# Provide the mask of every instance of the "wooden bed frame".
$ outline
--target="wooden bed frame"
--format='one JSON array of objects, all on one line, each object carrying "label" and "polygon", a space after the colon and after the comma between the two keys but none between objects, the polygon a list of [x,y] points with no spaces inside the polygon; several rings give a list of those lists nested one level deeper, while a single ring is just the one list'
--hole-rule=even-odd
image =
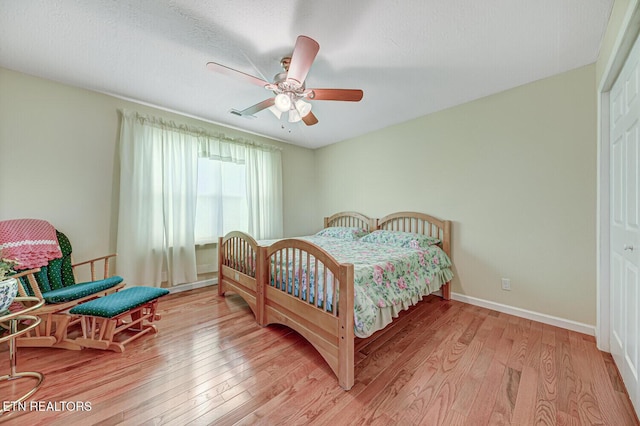
[{"label": "wooden bed frame", "polygon": [[[228,291],[238,294],[246,301],[261,326],[272,324],[284,324],[299,333],[321,354],[337,377],[340,386],[347,391],[354,385],[354,268],[352,264],[340,264],[328,253],[316,245],[300,239],[283,239],[269,246],[261,246],[250,236],[242,232],[234,231],[219,239],[218,252],[218,294],[222,296]],[[442,242],[442,248],[450,257],[450,223],[422,213],[408,212],[395,213],[376,220],[355,212],[342,212],[324,219],[325,226],[358,226],[371,231],[378,229],[412,232],[438,237]],[[327,283],[328,278],[333,280],[333,300],[337,300],[335,292],[339,291],[338,304],[327,308],[306,301],[311,300],[327,300],[327,285],[323,286],[325,295],[316,294],[320,285],[315,286],[315,295],[309,295],[309,286],[296,295],[287,290],[292,279],[309,282],[309,269],[316,271],[315,283]],[[450,299],[450,282],[441,287],[443,299]],[[291,274],[282,267],[276,273],[277,265],[282,265],[292,262]],[[305,268],[299,267],[304,263],[313,267]],[[319,276],[318,271],[325,272]]]},{"label": "wooden bed frame", "polygon": [[324,218],[324,228],[333,227],[360,227],[370,232],[376,229],[376,219],[370,218],[357,212],[350,211],[348,212],[341,212]]}]

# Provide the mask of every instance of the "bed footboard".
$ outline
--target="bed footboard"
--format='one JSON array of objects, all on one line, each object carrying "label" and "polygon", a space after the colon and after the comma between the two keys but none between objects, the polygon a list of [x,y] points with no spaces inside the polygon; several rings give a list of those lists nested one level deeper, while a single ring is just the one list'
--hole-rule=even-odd
[{"label": "bed footboard", "polygon": [[258,322],[260,318],[262,306],[259,295],[259,287],[257,278],[263,269],[260,264],[262,258],[258,254],[259,248],[257,242],[249,235],[237,230],[219,238],[218,253],[218,294],[223,296],[227,291],[231,291],[241,296],[247,303],[253,312]]},{"label": "bed footboard", "polygon": [[340,264],[324,250],[309,242],[287,238],[261,250],[265,267],[264,288],[264,307],[258,320],[261,325],[276,323],[286,325],[299,333],[318,350],[338,378],[339,385],[348,391],[354,384],[354,269],[352,264]]}]

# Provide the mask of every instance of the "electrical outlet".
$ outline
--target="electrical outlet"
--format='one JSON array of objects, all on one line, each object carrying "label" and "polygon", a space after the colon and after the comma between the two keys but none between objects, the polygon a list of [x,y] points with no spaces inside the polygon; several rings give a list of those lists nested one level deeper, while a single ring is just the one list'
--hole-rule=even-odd
[{"label": "electrical outlet", "polygon": [[510,279],[506,278],[502,278],[501,282],[502,284],[502,289],[508,291],[512,290],[511,289]]}]

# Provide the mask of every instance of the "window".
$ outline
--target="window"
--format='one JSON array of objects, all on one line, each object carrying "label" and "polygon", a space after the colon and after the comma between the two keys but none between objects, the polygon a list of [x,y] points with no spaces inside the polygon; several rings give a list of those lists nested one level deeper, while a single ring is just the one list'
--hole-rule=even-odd
[{"label": "window", "polygon": [[204,130],[160,118],[123,111],[120,138],[120,190],[117,245],[120,255],[116,266],[117,274],[127,276],[129,283],[160,286],[164,264],[167,269],[168,279],[172,284],[196,281],[197,277],[195,248],[197,244],[216,242],[219,237],[232,230],[246,231],[257,239],[278,238],[283,234],[281,151],[277,148],[239,139],[231,139],[222,134],[211,134]]},{"label": "window", "polygon": [[203,244],[217,242],[218,237],[223,235],[232,230],[248,232],[248,213],[246,183],[246,165],[206,158],[198,158],[197,194],[195,228],[195,244]]}]

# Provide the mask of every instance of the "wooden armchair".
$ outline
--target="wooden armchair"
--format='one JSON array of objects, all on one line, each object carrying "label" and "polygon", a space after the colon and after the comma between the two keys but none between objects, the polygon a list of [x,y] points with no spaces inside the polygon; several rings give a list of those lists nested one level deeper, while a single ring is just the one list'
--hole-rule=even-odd
[{"label": "wooden armchair", "polygon": [[[16,343],[18,347],[54,347],[78,350],[82,347],[67,337],[68,328],[80,320],[67,313],[69,309],[79,304],[98,297],[113,293],[125,286],[121,277],[109,275],[109,262],[116,254],[104,256],[74,264],[72,258],[72,248],[68,239],[63,233],[56,231],[58,240],[62,254],[62,258],[51,260],[47,266],[36,269],[22,271],[12,276],[18,279],[20,296],[34,296],[45,300],[45,304],[34,313],[42,319],[40,325],[30,332],[18,338]],[[78,283],[76,277],[76,267],[87,265],[90,267],[91,281]],[[102,264],[103,268],[102,277],[98,278],[96,272],[96,266]]]}]

